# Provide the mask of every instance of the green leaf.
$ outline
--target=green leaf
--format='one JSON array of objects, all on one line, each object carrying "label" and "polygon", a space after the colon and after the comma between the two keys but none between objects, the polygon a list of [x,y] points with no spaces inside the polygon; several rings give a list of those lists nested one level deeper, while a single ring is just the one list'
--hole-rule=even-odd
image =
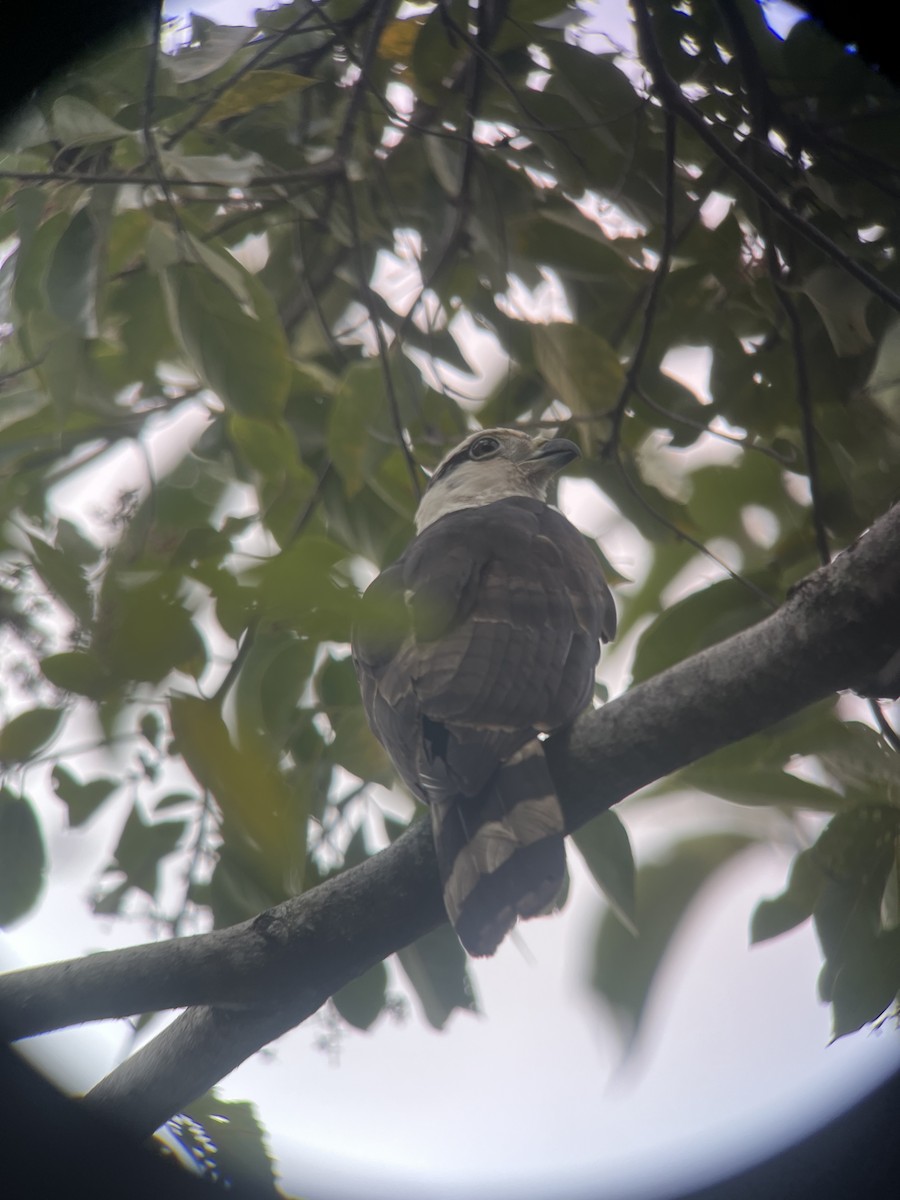
[{"label": "green leaf", "polygon": [[56,734],[66,714],[64,709],[53,709],[38,707],[18,715],[4,725],[0,731],[0,762],[5,763],[25,762],[34,757]]},{"label": "green leaf", "polygon": [[54,788],[59,798],[67,805],[69,826],[74,828],[82,825],[92,816],[120,785],[120,781],[107,778],[98,778],[85,782],[80,781],[64,765],[56,764],[51,776]]},{"label": "green leaf", "polygon": [[218,97],[215,104],[203,117],[202,125],[212,124],[247,113],[259,107],[278,102],[286,97],[296,95],[317,83],[316,79],[307,77],[288,71],[262,69],[248,72]]},{"label": "green leaf", "polygon": [[255,1106],[249,1102],[224,1100],[213,1090],[191,1102],[186,1112],[188,1120],[202,1127],[203,1137],[180,1117],[169,1122],[170,1131],[184,1144],[199,1167],[225,1189],[233,1187],[256,1196],[277,1200],[284,1195],[276,1186],[274,1162]]},{"label": "green leaf", "polygon": [[378,962],[370,969],[346,985],[333,995],[332,1000],[340,1015],[350,1024],[359,1029],[368,1030],[385,1007],[387,983],[387,971],[384,962]]},{"label": "green leaf", "polygon": [[116,140],[129,135],[129,131],[108,117],[88,101],[74,95],[62,95],[53,104],[51,122],[54,135],[63,146],[83,146]]},{"label": "green leaf", "polygon": [[900,991],[900,929],[895,928],[866,939],[861,939],[848,947],[848,954],[834,980],[831,992],[834,1037],[838,1038],[860,1029],[864,1025],[875,1021],[894,1003]]},{"label": "green leaf", "polygon": [[637,876],[637,926],[640,935],[636,937],[617,919],[606,914],[600,924],[596,941],[592,977],[593,985],[619,1022],[623,1038],[628,1048],[633,1045],[639,1033],[644,1012],[661,965],[676,932],[698,893],[713,874],[738,853],[752,843],[752,839],[740,834],[722,833],[697,837],[677,844],[662,861],[642,867]]},{"label": "green leaf", "polygon": [[62,320],[73,327],[85,338],[97,338],[99,330],[97,312],[97,294],[100,264],[97,233],[89,208],[85,207],[75,215],[57,243],[51,259],[45,285],[50,309]]},{"label": "green leaf", "polygon": [[358,708],[343,712],[333,721],[335,736],[328,748],[328,755],[330,759],[361,779],[380,783],[389,788],[394,783],[395,774],[384,750],[372,733],[362,709]]},{"label": "green leaf", "polygon": [[784,770],[774,747],[763,736],[725,747],[682,770],[665,782],[667,788],[680,787],[696,788],[723,799],[740,804],[789,806],[817,811],[831,812],[843,806],[843,798],[831,788],[820,786]]},{"label": "green leaf", "polygon": [[56,546],[63,554],[84,566],[94,565],[100,557],[100,548],[83,534],[79,527],[69,520],[63,518],[58,521],[56,536]]},{"label": "green leaf", "polygon": [[163,724],[161,719],[158,714],[152,711],[145,712],[140,720],[139,726],[142,736],[155,748],[159,750],[163,732]]},{"label": "green leaf", "polygon": [[[458,61],[465,53],[464,43],[452,34],[448,27],[445,15],[438,9],[434,9],[427,17],[414,42],[411,58],[412,79],[411,84],[420,96],[427,101],[438,97],[445,82],[449,80]],[[447,11],[465,26],[466,12],[459,0],[452,0]],[[426,149],[432,141],[439,139],[426,139]]]},{"label": "green leaf", "polygon": [[124,826],[114,852],[115,864],[126,874],[128,885],[143,891],[152,897],[156,895],[159,885],[159,871],[162,860],[174,851],[187,826],[185,821],[166,821],[147,824],[136,805],[132,810]]},{"label": "green leaf", "polygon": [[812,750],[807,742],[804,753],[814,753],[826,770],[844,790],[846,797],[861,803],[888,803],[900,808],[900,756],[886,741],[883,736],[869,726],[857,721],[848,721],[842,723]]},{"label": "green leaf", "polygon": [[751,943],[755,944],[778,936],[794,928],[811,917],[825,882],[825,877],[812,848],[800,853],[793,863],[785,891],[778,897],[763,900],[758,904],[751,921]]},{"label": "green leaf", "polygon": [[170,172],[193,182],[204,182],[235,187],[243,187],[248,185],[262,172],[263,164],[258,155],[252,153],[236,158],[226,154],[188,155],[172,152],[164,152],[161,156],[164,167]]},{"label": "green leaf", "polygon": [[42,889],[45,869],[45,851],[38,821],[29,800],[22,796],[17,796],[5,787],[0,789],[0,927],[8,926],[28,913],[33,907]]},{"label": "green leaf", "polygon": [[801,289],[813,304],[822,320],[836,354],[840,356],[861,355],[874,343],[866,322],[866,314],[872,292],[837,267],[821,266],[803,281]]},{"label": "green leaf", "polygon": [[259,704],[264,723],[276,743],[281,742],[295,728],[297,710],[300,699],[307,685],[315,661],[316,645],[312,640],[302,640],[292,637],[264,667],[259,684]]},{"label": "green leaf", "polygon": [[635,865],[627,830],[616,814],[607,809],[572,834],[572,839],[580,852],[593,877],[617,917],[632,934],[637,936],[635,898]]},{"label": "green leaf", "polygon": [[888,416],[900,421],[900,320],[889,324],[882,336],[877,353],[866,383],[867,391]]},{"label": "green leaf", "polygon": [[315,644],[307,640],[301,640],[289,630],[257,630],[252,633],[252,644],[246,647],[233,694],[238,741],[243,745],[258,738],[271,738],[274,745],[282,745],[294,723],[299,700],[307,686],[315,655]]},{"label": "green leaf", "polygon": [[[579,418],[609,412],[614,405],[624,377],[621,363],[617,355],[605,338],[580,325],[557,322],[533,327],[532,336],[536,363],[550,390]],[[602,437],[596,426],[585,437],[592,439]]]},{"label": "green leaf", "polygon": [[34,569],[51,592],[68,607],[83,624],[90,624],[93,612],[92,601],[82,568],[75,560],[37,536],[29,534]]},{"label": "green leaf", "polygon": [[348,496],[354,496],[374,474],[379,464],[388,454],[394,442],[389,423],[382,371],[377,361],[351,365],[342,380],[330,410],[328,433],[328,450],[335,467],[343,480]]},{"label": "green leaf", "polygon": [[241,415],[261,418],[277,416],[284,406],[291,375],[291,367],[283,331],[277,321],[263,321],[243,307],[226,285],[202,267],[179,262],[164,273],[164,285],[173,328],[197,374],[228,407]]},{"label": "green leaf", "polygon": [[466,956],[455,934],[445,923],[398,952],[399,961],[420,1002],[424,1016],[434,1029],[443,1029],[448,1019],[456,1009],[478,1010],[468,972]]},{"label": "green leaf", "polygon": [[897,841],[900,834],[900,809],[884,805],[859,806],[834,817],[811,850],[824,878],[812,915],[826,961],[819,978],[819,995],[833,1003],[836,1037],[881,1014],[871,1010],[876,998],[884,995],[887,978],[880,951],[883,946],[882,916],[885,888],[892,872],[897,870]]},{"label": "green leaf", "polygon": [[552,210],[538,214],[531,213],[514,219],[508,224],[511,241],[515,250],[535,263],[550,267],[565,278],[604,281],[608,286],[625,287],[631,270],[628,265],[595,225],[586,219],[579,220],[570,210]]},{"label": "green leaf", "polygon": [[47,680],[60,689],[96,700],[102,699],[114,689],[114,682],[103,665],[93,653],[84,651],[69,651],[43,657],[40,661],[41,670]]},{"label": "green leaf", "polygon": [[179,807],[185,804],[190,803],[196,804],[198,797],[193,793],[181,791],[168,794],[154,803],[153,808],[154,813],[158,813],[175,807]]},{"label": "green leaf", "polygon": [[768,615],[771,611],[761,598],[734,579],[727,578],[693,593],[664,610],[647,629],[639,639],[632,667],[632,678],[635,683],[657,674],[685,658],[754,624]]},{"label": "green leaf", "polygon": [[351,623],[357,603],[357,592],[341,581],[337,566],[348,557],[344,549],[325,538],[304,534],[280,553],[247,573],[247,579],[258,587],[257,597],[263,614],[272,621],[283,623],[303,634],[316,635],[338,641],[348,641]]},{"label": "green leaf", "polygon": [[179,49],[176,53],[163,55],[160,60],[165,70],[180,84],[190,83],[207,76],[225,65],[250,41],[259,33],[256,27],[221,25],[193,12],[191,44]]},{"label": "green leaf", "polygon": [[[235,866],[235,879],[245,876],[267,901],[252,910],[256,912],[287,895],[301,891],[305,862],[309,791],[289,783],[278,767],[282,747],[257,736],[236,746],[215,702],[178,694],[170,700],[170,717],[177,750],[200,785],[214,795],[223,815],[223,834]],[[218,883],[223,886],[226,882],[224,873]]]},{"label": "green leaf", "polygon": [[175,668],[198,675],[206,660],[205,647],[189,613],[181,601],[172,595],[173,580],[164,574],[148,579],[122,577],[106,592],[92,650],[109,677],[122,681],[139,680],[157,683]]}]

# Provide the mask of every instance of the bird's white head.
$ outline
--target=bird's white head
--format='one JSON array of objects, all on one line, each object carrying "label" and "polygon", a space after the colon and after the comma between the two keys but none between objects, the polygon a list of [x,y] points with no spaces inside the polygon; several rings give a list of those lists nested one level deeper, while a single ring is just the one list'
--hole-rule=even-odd
[{"label": "bird's white head", "polygon": [[450,512],[488,504],[517,495],[545,501],[549,483],[555,474],[581,453],[574,443],[566,439],[533,438],[521,431],[503,428],[481,430],[469,436],[444,458],[433,474],[415,515],[418,533]]}]

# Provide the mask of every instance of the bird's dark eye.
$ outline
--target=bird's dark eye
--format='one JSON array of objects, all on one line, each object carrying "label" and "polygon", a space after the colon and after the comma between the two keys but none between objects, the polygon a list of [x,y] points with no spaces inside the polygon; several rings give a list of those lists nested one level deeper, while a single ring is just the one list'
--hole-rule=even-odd
[{"label": "bird's dark eye", "polygon": [[484,459],[492,456],[499,450],[500,446],[498,439],[490,436],[485,436],[477,439],[470,448],[469,453],[470,458],[474,460]]}]

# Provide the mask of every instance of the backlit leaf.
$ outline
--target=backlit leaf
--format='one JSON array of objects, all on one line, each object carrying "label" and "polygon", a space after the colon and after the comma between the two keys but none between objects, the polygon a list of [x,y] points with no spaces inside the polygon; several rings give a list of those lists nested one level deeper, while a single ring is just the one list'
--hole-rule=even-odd
[{"label": "backlit leaf", "polygon": [[424,1015],[434,1029],[443,1029],[447,1021],[456,1009],[478,1010],[467,968],[467,958],[454,932],[448,924],[443,924],[397,953],[400,963],[421,1004]]},{"label": "backlit leaf", "polygon": [[4,786],[0,791],[0,926],[10,925],[28,913],[33,907],[43,887],[45,864],[45,851],[39,825],[31,804],[24,796],[17,796]]},{"label": "backlit leaf", "polygon": [[637,877],[637,926],[639,933],[636,938],[617,918],[606,916],[600,923],[595,948],[592,976],[593,985],[619,1022],[624,1040],[630,1045],[636,1039],[650,994],[667,950],[695,897],[713,873],[752,842],[750,838],[739,834],[723,833],[703,836],[679,843],[660,861],[642,866]]},{"label": "backlit leaf", "polygon": [[65,716],[65,710],[38,707],[19,714],[0,728],[0,762],[6,763],[25,762],[32,758],[51,741],[57,732]]},{"label": "backlit leaf", "polygon": [[193,367],[201,378],[226,405],[242,415],[261,417],[278,415],[286,398],[291,372],[284,335],[277,323],[264,322],[245,310],[225,285],[201,267],[181,262],[168,269],[164,278],[173,326]]},{"label": "backlit leaf", "polygon": [[249,72],[219,96],[212,108],[205,115],[201,124],[211,124],[246,113],[258,107],[276,102],[288,96],[296,94],[315,84],[317,80],[288,71],[262,69]]},{"label": "backlit leaf", "polygon": [[359,1029],[366,1030],[372,1026],[384,1007],[386,999],[387,974],[384,962],[378,962],[366,972],[343,987],[332,996],[333,1003],[343,1018],[350,1024]]},{"label": "backlit leaf", "polygon": [[69,826],[76,827],[82,825],[96,812],[120,785],[119,781],[107,778],[97,778],[84,782],[80,781],[69,769],[61,764],[56,764],[51,776],[54,788],[57,794],[67,807]]},{"label": "backlit leaf", "polygon": [[637,935],[635,899],[635,864],[627,831],[616,814],[607,809],[572,834],[572,838],[601,890],[607,898],[614,913],[633,934]]}]

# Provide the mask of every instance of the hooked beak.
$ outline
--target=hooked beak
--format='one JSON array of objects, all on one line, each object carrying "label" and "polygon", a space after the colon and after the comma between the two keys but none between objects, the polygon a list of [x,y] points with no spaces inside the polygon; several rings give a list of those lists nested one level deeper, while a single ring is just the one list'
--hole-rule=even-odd
[{"label": "hooked beak", "polygon": [[562,438],[554,438],[539,444],[532,453],[525,461],[529,463],[545,463],[548,470],[554,473],[560,470],[573,460],[581,455],[579,448],[572,441]]}]

